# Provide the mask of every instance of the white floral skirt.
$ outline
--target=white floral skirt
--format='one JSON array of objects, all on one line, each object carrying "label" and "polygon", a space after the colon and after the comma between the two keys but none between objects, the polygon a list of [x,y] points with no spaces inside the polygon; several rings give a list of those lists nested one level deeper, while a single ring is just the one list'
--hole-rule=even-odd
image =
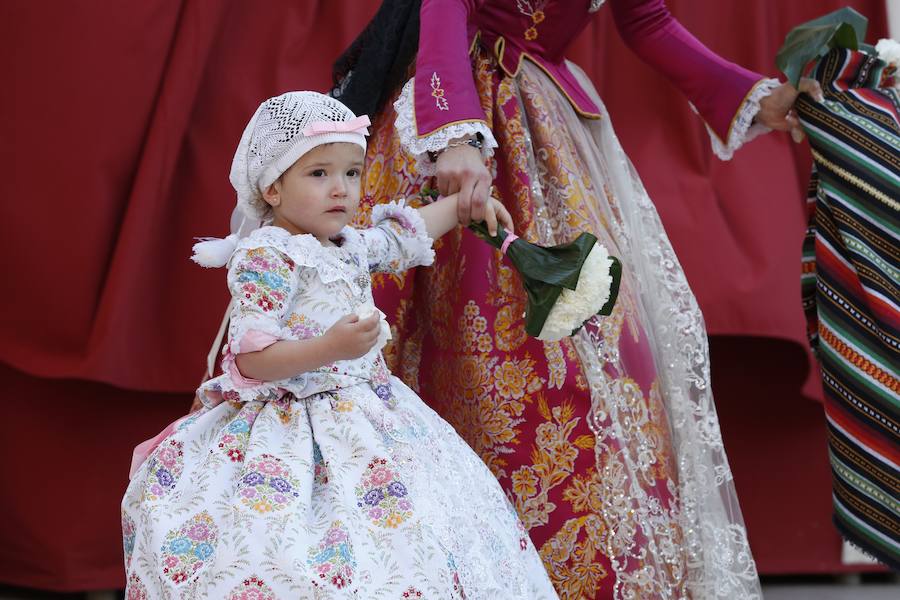
[{"label": "white floral skirt", "polygon": [[532,543],[492,474],[456,433],[399,380],[391,378],[398,404],[390,409],[365,385],[299,400],[291,396],[272,402],[222,403],[189,416],[177,424],[134,475],[123,500],[123,525],[127,575],[127,598],[295,599],[300,598],[528,598],[557,598]]}]

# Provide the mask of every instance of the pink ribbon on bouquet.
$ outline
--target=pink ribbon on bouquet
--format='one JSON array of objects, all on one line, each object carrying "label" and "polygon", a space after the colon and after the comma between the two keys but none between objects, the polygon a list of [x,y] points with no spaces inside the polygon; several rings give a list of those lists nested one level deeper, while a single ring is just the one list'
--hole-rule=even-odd
[{"label": "pink ribbon on bouquet", "polygon": [[318,121],[310,123],[302,132],[306,136],[326,134],[327,133],[357,133],[361,135],[369,135],[368,127],[372,123],[367,115],[362,115],[348,121]]},{"label": "pink ribbon on bouquet", "polygon": [[501,249],[501,253],[505,255],[509,247],[515,240],[519,239],[519,236],[518,236],[508,229],[504,229],[507,235],[502,244]]}]

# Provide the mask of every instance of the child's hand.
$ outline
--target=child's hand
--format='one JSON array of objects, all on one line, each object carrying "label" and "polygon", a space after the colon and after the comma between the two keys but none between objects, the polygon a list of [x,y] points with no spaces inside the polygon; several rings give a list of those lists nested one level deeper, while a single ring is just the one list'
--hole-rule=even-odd
[{"label": "child's hand", "polygon": [[324,336],[327,340],[335,360],[346,360],[358,358],[366,354],[376,343],[379,333],[379,313],[375,312],[374,314],[364,319],[354,314],[344,316],[325,332]]},{"label": "child's hand", "polygon": [[497,232],[498,224],[502,227],[512,232],[514,228],[511,216],[503,204],[495,198],[491,197],[485,211],[485,222],[491,235],[495,236]]}]

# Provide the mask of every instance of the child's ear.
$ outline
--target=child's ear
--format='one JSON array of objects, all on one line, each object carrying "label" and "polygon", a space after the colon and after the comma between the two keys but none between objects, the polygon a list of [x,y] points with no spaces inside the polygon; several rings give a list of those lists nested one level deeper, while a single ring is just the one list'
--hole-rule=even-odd
[{"label": "child's ear", "polygon": [[276,181],[268,186],[263,192],[263,198],[267,204],[274,207],[280,205],[280,192],[278,184],[280,182]]}]

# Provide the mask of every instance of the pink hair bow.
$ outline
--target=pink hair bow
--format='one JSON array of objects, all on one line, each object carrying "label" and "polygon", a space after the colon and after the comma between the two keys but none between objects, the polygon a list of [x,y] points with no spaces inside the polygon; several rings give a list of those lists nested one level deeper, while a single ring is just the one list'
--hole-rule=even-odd
[{"label": "pink hair bow", "polygon": [[324,134],[329,133],[357,133],[363,135],[369,135],[368,126],[372,123],[367,115],[362,115],[347,121],[317,121],[309,124],[307,128],[303,130],[303,134],[307,136]]}]

